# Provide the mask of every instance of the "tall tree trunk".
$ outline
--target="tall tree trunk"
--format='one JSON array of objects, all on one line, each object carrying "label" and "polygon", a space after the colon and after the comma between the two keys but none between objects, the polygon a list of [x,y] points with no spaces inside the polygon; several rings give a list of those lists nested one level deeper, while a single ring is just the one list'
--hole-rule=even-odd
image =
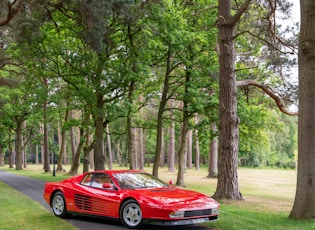
[{"label": "tall tree trunk", "polygon": [[85,143],[86,134],[83,132],[86,132],[82,129],[84,128],[80,128],[80,132],[79,136],[81,137],[76,150],[75,156],[72,163],[71,168],[69,172],[70,175],[77,175],[78,173],[78,169],[80,165],[80,158],[83,147],[84,141]]},{"label": "tall tree trunk", "polygon": [[36,145],[35,148],[35,164],[39,164],[39,154],[37,153],[39,153],[38,149],[38,145]]},{"label": "tall tree trunk", "polygon": [[133,128],[134,140],[134,160],[135,168],[138,169],[139,165],[139,145],[138,134],[138,130],[137,128]]},{"label": "tall tree trunk", "polygon": [[[139,129],[138,127],[138,133],[139,151],[139,170],[144,170],[145,162],[145,141],[143,137],[144,135],[144,130],[141,126]],[[142,119],[143,119],[143,108],[141,107],[139,111],[139,118]],[[139,103],[143,104],[144,103],[144,99],[142,94],[140,94],[139,97]]]},{"label": "tall tree trunk", "polygon": [[111,140],[109,131],[108,124],[106,124],[106,133],[107,145],[108,151],[109,167],[110,171],[113,167],[113,155],[111,145]]},{"label": "tall tree trunk", "polygon": [[[44,151],[44,172],[51,172],[50,163],[49,145],[48,134],[48,113],[47,109],[48,107],[48,103],[46,99],[43,104],[43,117],[44,115],[43,121],[44,119],[43,126],[43,135],[44,141],[43,145]],[[43,83],[46,88],[48,88],[48,81],[45,77],[43,80]]]},{"label": "tall tree trunk", "polygon": [[164,167],[165,163],[165,148],[164,133],[164,128],[162,128],[162,135],[161,150],[160,161],[159,165],[162,169]]},{"label": "tall tree trunk", "polygon": [[[168,165],[168,171],[170,172],[174,172],[175,170],[175,127],[174,116],[175,115],[171,114],[171,119],[172,119],[171,123],[171,127],[169,129],[169,134],[170,138],[168,150],[168,159],[167,157]],[[170,102],[170,107],[173,108],[174,106],[174,100],[171,99]]]},{"label": "tall tree trunk", "polygon": [[189,130],[187,134],[187,167],[188,169],[192,169],[193,162],[191,161],[193,160],[192,157],[192,130]]},{"label": "tall tree trunk", "polygon": [[219,16],[217,25],[219,34],[219,102],[219,115],[220,119],[219,134],[219,148],[218,171],[218,179],[216,191],[213,197],[219,199],[232,199],[234,200],[243,199],[239,189],[238,183],[237,166],[238,168],[239,132],[239,120],[237,116],[237,98],[236,85],[235,62],[235,50],[234,43],[235,35],[234,31],[240,16],[235,18],[230,15],[231,9],[231,5],[230,0],[219,0],[218,5],[218,10]]},{"label": "tall tree trunk", "polygon": [[[14,157],[15,159],[14,154],[15,156],[13,149],[12,142],[10,142],[9,145],[9,168],[13,168],[14,162]],[[11,135],[9,135],[9,140],[11,139]]]},{"label": "tall tree trunk", "polygon": [[[176,185],[183,186],[184,188],[185,184],[184,179],[184,175],[186,167],[186,150],[187,142],[188,124],[189,118],[186,112],[183,112],[183,123],[181,135],[180,145],[178,153],[178,169],[177,180]],[[184,109],[185,107],[185,102],[184,104]]]},{"label": "tall tree trunk", "polygon": [[[26,145],[27,143],[26,138],[22,133],[22,144],[21,142],[22,146],[21,144],[22,148],[23,160],[23,167],[26,168],[27,168],[27,158]],[[26,130],[26,122],[24,122],[26,121],[22,122],[21,126],[22,128],[22,130]]]},{"label": "tall tree trunk", "polygon": [[[218,174],[218,140],[216,136],[211,139],[209,147],[209,154],[208,161],[209,163],[208,174],[207,178],[216,178]],[[217,132],[216,125],[214,122],[212,125],[211,123],[211,133],[214,134]]]},{"label": "tall tree trunk", "polygon": [[[135,148],[134,143],[135,145],[135,139],[133,126],[132,119],[132,111],[129,111],[127,119],[127,130],[128,134],[127,141],[128,145],[127,149],[129,161],[129,167],[131,170],[136,169],[135,156]],[[133,95],[135,84],[136,83],[132,81],[129,86],[128,100],[131,106],[133,103]]]},{"label": "tall tree trunk", "polygon": [[94,148],[94,144],[91,144],[91,140],[90,131],[89,127],[86,127],[86,141],[84,149],[83,167],[83,172],[88,172],[89,170],[90,162],[91,158],[91,154],[90,154],[92,149]]},{"label": "tall tree trunk", "polygon": [[315,150],[314,146],[315,140],[315,94],[314,90],[315,84],[314,72],[315,60],[315,4],[314,0],[300,0],[301,11],[301,23],[299,39],[299,50],[298,54],[299,64],[299,111],[298,134],[298,160],[297,183],[294,205],[289,217],[295,219],[315,219],[315,213]]},{"label": "tall tree trunk", "polygon": [[167,101],[168,100],[167,96],[169,89],[169,83],[171,68],[171,44],[168,48],[167,58],[166,63],[166,70],[165,74],[164,81],[162,96],[159,107],[157,118],[157,130],[156,145],[154,162],[152,174],[157,177],[158,177],[158,170],[160,162],[162,143],[163,119],[163,115]]},{"label": "tall tree trunk", "polygon": [[[64,127],[61,127],[61,138],[59,138],[60,142],[59,141],[60,148],[59,157],[58,155],[57,169],[55,170],[60,171],[62,171],[63,170],[62,165],[63,161],[65,157],[66,151],[66,131]],[[65,113],[64,124],[68,121],[69,117],[69,110],[67,109]],[[60,136],[59,134],[58,136]]]},{"label": "tall tree trunk", "polygon": [[184,177],[186,163],[187,135],[189,131],[189,126],[188,128],[189,123],[190,113],[188,109],[189,102],[186,100],[188,95],[190,80],[191,82],[190,70],[187,66],[188,70],[186,71],[185,82],[185,90],[183,102],[183,110],[182,114],[183,114],[182,124],[182,128],[180,145],[178,155],[178,173],[177,178],[176,185],[183,186],[185,186]]},{"label": "tall tree trunk", "polygon": [[19,122],[15,131],[15,143],[16,161],[16,170],[22,170],[23,168],[23,160],[22,143],[22,132],[21,125]]},{"label": "tall tree trunk", "polygon": [[[76,145],[75,129],[76,128],[72,126],[70,129],[70,141],[71,147],[72,159],[72,163],[73,165],[74,161],[76,153],[77,146]],[[70,118],[73,119],[74,119],[73,111],[70,111]]]},{"label": "tall tree trunk", "polygon": [[143,135],[143,128],[138,128],[139,145],[139,170],[143,170],[144,168],[144,163],[145,147]]},{"label": "tall tree trunk", "polygon": [[[200,150],[199,145],[198,130],[196,129],[194,133],[196,141],[195,139],[195,166],[196,170],[199,170],[200,168]],[[196,113],[195,118],[195,123],[198,124],[199,122],[198,116]]]},{"label": "tall tree trunk", "polygon": [[95,121],[95,139],[94,158],[94,164],[95,170],[104,170],[105,168],[105,164],[104,147],[104,143],[103,134],[104,130],[103,119],[104,114],[103,111],[103,96],[101,93],[97,93],[97,110],[94,117]]}]

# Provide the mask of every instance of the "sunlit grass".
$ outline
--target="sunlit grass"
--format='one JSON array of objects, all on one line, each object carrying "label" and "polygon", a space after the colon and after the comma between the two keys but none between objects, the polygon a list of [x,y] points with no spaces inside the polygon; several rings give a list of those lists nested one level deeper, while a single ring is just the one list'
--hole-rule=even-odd
[{"label": "sunlit grass", "polygon": [[47,230],[64,229],[71,230],[78,229],[61,219],[56,217],[42,206],[41,205],[22,194],[0,181],[0,230],[17,230],[21,229],[28,230]]}]

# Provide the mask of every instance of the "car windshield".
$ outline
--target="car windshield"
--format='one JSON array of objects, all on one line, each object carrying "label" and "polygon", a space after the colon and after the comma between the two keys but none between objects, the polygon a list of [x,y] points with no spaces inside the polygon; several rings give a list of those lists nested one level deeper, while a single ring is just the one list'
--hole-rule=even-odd
[{"label": "car windshield", "polygon": [[159,188],[168,186],[168,184],[163,181],[159,179],[154,177],[151,175],[147,173],[135,172],[125,172],[123,173],[119,173],[113,174],[114,179],[115,178],[122,189],[131,189],[152,188]]}]

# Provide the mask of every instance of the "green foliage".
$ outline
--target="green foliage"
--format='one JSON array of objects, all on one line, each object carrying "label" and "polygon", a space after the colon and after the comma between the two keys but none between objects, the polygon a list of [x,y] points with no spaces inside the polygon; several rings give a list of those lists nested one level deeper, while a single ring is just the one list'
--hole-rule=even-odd
[{"label": "green foliage", "polygon": [[[166,131],[170,126],[172,121],[176,121],[176,144],[179,141],[183,111],[180,102],[185,101],[187,105],[186,112],[190,115],[189,129],[197,130],[201,153],[206,158],[209,151],[209,141],[218,134],[210,132],[210,125],[218,122],[218,81],[217,30],[215,25],[217,17],[216,1],[208,0],[198,1],[198,4],[181,4],[177,1],[130,1],[126,0],[112,1],[70,1],[62,2],[64,8],[57,8],[52,4],[44,3],[31,5],[32,11],[25,21],[17,30],[16,36],[11,37],[5,51],[17,64],[5,67],[1,72],[1,76],[14,79],[20,83],[16,89],[0,88],[2,121],[0,125],[4,132],[2,138],[7,138],[10,128],[14,127],[12,116],[27,114],[28,133],[34,132],[33,143],[40,143],[39,123],[43,121],[42,104],[47,101],[51,136],[55,133],[58,126],[65,130],[75,127],[93,131],[95,127],[94,121],[84,121],[87,114],[101,114],[104,122],[108,124],[113,143],[119,143],[123,152],[127,142],[126,131],[126,116],[132,117],[132,126],[145,129],[146,155],[152,156],[156,139],[157,111],[167,71],[170,76],[170,85],[166,99],[175,99],[175,108],[167,104],[164,114],[163,126]],[[272,165],[286,165],[294,160],[296,149],[296,124],[274,112],[273,103],[256,90],[250,88],[239,93],[238,115],[240,119],[240,158],[245,165],[251,166]],[[279,88],[282,83],[269,64],[268,60],[263,58],[267,51],[263,49],[261,41],[247,33],[237,36],[236,45],[238,54],[237,65],[238,80],[253,79],[268,83]],[[254,19],[266,13],[260,8],[245,16],[244,22],[239,25],[238,32],[247,29],[251,32],[258,32]],[[65,112],[72,110],[78,111],[79,116],[65,121]],[[101,106],[97,105],[97,95],[101,95],[102,101]],[[199,123],[195,124],[194,117],[198,113]],[[131,94],[130,84],[135,84]],[[164,141],[169,141],[167,132]],[[27,32],[23,38],[22,31]]]}]

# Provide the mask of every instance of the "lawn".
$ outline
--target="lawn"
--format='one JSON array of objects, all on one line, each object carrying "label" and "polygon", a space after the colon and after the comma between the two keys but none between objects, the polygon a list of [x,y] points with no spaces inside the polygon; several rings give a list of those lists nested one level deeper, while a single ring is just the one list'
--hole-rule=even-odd
[{"label": "lawn", "polygon": [[35,202],[26,196],[13,189],[0,181],[0,230],[16,230],[20,229],[27,230],[54,230],[58,228],[63,229],[71,230],[78,229],[73,226],[62,219],[56,217],[42,206],[39,203]]},{"label": "lawn", "polygon": [[[295,221],[288,218],[290,212],[294,201],[296,180],[296,170],[266,169],[259,169],[239,168],[238,173],[240,189],[244,198],[244,201],[220,201],[221,205],[220,216],[219,220],[213,223],[207,224],[213,228],[211,229],[220,230],[254,229],[275,230],[290,229],[294,230],[315,229],[315,221]],[[203,168],[198,171],[190,168],[185,174],[185,178],[186,188],[195,190],[206,194],[211,195],[215,192],[217,179],[206,179],[207,172],[207,168]],[[64,179],[68,177],[65,173],[58,173],[53,178],[52,173],[43,173],[41,165],[29,165],[26,169],[19,171],[5,167],[0,167],[0,169],[4,169],[16,173],[33,177],[44,180],[55,181]],[[168,172],[166,167],[159,170],[159,177],[165,181],[171,180],[176,181],[177,176],[176,172]],[[146,168],[145,171],[151,173],[153,168]],[[65,171],[70,170],[66,166]],[[0,212],[0,224],[2,222]]]}]

